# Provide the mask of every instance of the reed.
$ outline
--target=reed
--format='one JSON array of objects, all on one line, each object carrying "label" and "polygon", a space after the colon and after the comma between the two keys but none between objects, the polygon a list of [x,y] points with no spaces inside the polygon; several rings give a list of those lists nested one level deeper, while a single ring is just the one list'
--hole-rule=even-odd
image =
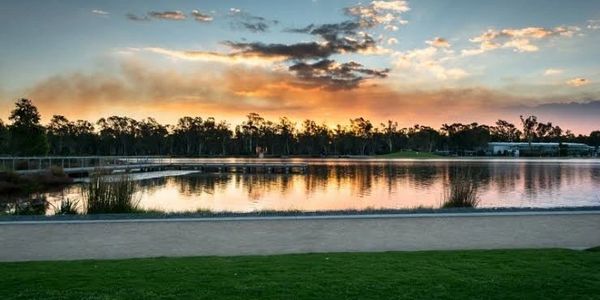
[{"label": "reed", "polygon": [[77,207],[79,203],[79,201],[68,199],[64,199],[66,200],[61,201],[60,206],[56,207],[55,206],[54,213],[56,215],[75,215],[79,213],[77,209]]},{"label": "reed", "polygon": [[476,181],[469,171],[464,171],[462,172],[456,172],[448,185],[444,191],[442,208],[475,208],[479,203],[478,186]]},{"label": "reed", "polygon": [[133,198],[136,190],[136,185],[129,176],[125,174],[117,177],[113,177],[97,175],[93,175],[84,187],[83,191],[86,202],[86,214],[113,213],[130,213],[137,212],[139,201]]}]

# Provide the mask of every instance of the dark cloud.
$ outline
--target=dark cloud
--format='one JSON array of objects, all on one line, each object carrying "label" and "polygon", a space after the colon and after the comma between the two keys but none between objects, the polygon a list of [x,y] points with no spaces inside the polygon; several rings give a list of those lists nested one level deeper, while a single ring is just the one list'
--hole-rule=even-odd
[{"label": "dark cloud", "polygon": [[354,30],[358,28],[358,24],[351,22],[345,22],[337,24],[327,24],[318,26],[312,25],[299,29],[288,29],[289,32],[304,33],[319,36],[326,42],[307,42],[291,44],[268,44],[256,42],[252,43],[228,42],[226,44],[235,49],[245,54],[250,54],[267,57],[276,56],[282,56],[286,57],[290,60],[325,59],[335,54],[348,53],[353,53],[370,50],[376,48],[376,42],[372,37],[367,34],[360,34]]},{"label": "dark cloud", "polygon": [[353,61],[345,63],[339,64],[332,60],[328,59],[324,59],[311,64],[302,62],[289,66],[289,70],[295,73],[297,77],[302,80],[305,84],[334,90],[339,89],[349,89],[356,88],[361,81],[370,78],[386,78],[390,69],[376,70],[366,68],[361,64]]},{"label": "dark cloud", "polygon": [[253,15],[242,11],[238,9],[232,9],[230,12],[230,16],[233,20],[230,23],[233,29],[247,30],[256,33],[263,32],[267,32],[273,26],[274,26],[280,23],[276,20],[267,19],[263,17]]},{"label": "dark cloud", "polygon": [[319,25],[311,24],[306,27],[297,29],[288,29],[287,32],[303,33],[307,33],[313,35],[317,35],[322,37],[326,40],[333,40],[337,39],[339,35],[344,34],[348,36],[356,36],[359,34],[357,32],[360,28],[360,24],[356,22],[352,21],[344,21],[346,22]]},{"label": "dark cloud", "polygon": [[[245,53],[263,56],[284,56],[295,62],[289,68],[303,84],[334,90],[341,89],[350,89],[358,87],[361,82],[370,78],[385,78],[389,70],[376,70],[367,68],[357,62],[338,63],[329,57],[336,54],[366,52],[377,48],[376,42],[370,35],[358,31],[362,25],[354,21],[344,21],[346,22],[318,25],[312,24],[302,28],[290,29],[286,32],[303,33],[319,37],[325,42],[312,42],[292,44],[233,43],[229,42],[230,46]],[[311,63],[307,60],[316,60]]]},{"label": "dark cloud", "polygon": [[150,21],[150,18],[147,16],[138,16],[134,14],[130,13],[128,13],[127,15],[126,13],[126,18],[132,21]]},{"label": "dark cloud", "polygon": [[227,45],[243,54],[264,57],[284,57],[289,60],[295,60],[316,59],[325,58],[338,52],[328,44],[321,44],[316,42],[312,42],[291,44],[268,44],[257,42],[248,43],[236,42],[226,42]]}]

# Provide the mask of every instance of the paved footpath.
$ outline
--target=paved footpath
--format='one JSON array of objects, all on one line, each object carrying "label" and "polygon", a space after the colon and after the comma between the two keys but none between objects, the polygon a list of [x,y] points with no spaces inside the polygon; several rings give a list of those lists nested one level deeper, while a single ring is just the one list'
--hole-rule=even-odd
[{"label": "paved footpath", "polygon": [[242,217],[208,218],[53,221],[12,221],[0,222],[0,261],[99,259],[172,256],[235,255],[256,255],[320,252],[386,251],[527,248],[569,248],[582,249],[600,245],[600,211],[571,211],[567,212],[531,212],[427,214],[325,216],[279,217]]}]

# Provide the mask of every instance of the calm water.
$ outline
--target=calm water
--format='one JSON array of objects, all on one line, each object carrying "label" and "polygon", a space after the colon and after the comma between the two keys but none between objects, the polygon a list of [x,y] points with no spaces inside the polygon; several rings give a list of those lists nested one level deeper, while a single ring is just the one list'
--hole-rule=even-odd
[{"label": "calm water", "polygon": [[[600,160],[523,160],[294,160],[310,164],[307,174],[207,174],[176,171],[138,174],[134,175],[140,190],[136,196],[143,208],[175,212],[194,211],[199,210],[247,212],[261,210],[302,210],[309,211],[378,208],[394,208],[437,207],[441,206],[444,190],[456,173],[468,174],[479,183],[480,207],[530,207],[593,206],[600,205]],[[81,199],[81,186],[74,185],[62,191],[49,194],[49,201],[59,201],[64,198]]]}]

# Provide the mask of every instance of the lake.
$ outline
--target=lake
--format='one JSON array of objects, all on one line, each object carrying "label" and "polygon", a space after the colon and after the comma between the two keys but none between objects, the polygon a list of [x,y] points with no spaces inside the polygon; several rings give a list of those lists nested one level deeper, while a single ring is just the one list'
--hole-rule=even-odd
[{"label": "lake", "polygon": [[[292,162],[304,162],[310,164],[305,174],[282,174],[200,173],[188,171],[169,171],[133,174],[138,190],[135,196],[139,201],[141,208],[169,212],[188,212],[200,210],[208,210],[218,212],[245,212],[269,210],[282,211],[292,210],[311,211],[362,209],[408,209],[422,207],[438,208],[442,205],[444,192],[457,174],[465,174],[477,182],[479,202],[478,206],[483,208],[500,207],[540,208],[557,207],[600,206],[600,160],[582,159],[451,159],[427,160],[353,159],[297,159]],[[52,204],[59,202],[63,199],[82,200],[81,184],[76,184],[59,191],[46,194]],[[250,162],[246,159],[226,159],[230,161]],[[200,161],[216,161],[206,159]]]}]

